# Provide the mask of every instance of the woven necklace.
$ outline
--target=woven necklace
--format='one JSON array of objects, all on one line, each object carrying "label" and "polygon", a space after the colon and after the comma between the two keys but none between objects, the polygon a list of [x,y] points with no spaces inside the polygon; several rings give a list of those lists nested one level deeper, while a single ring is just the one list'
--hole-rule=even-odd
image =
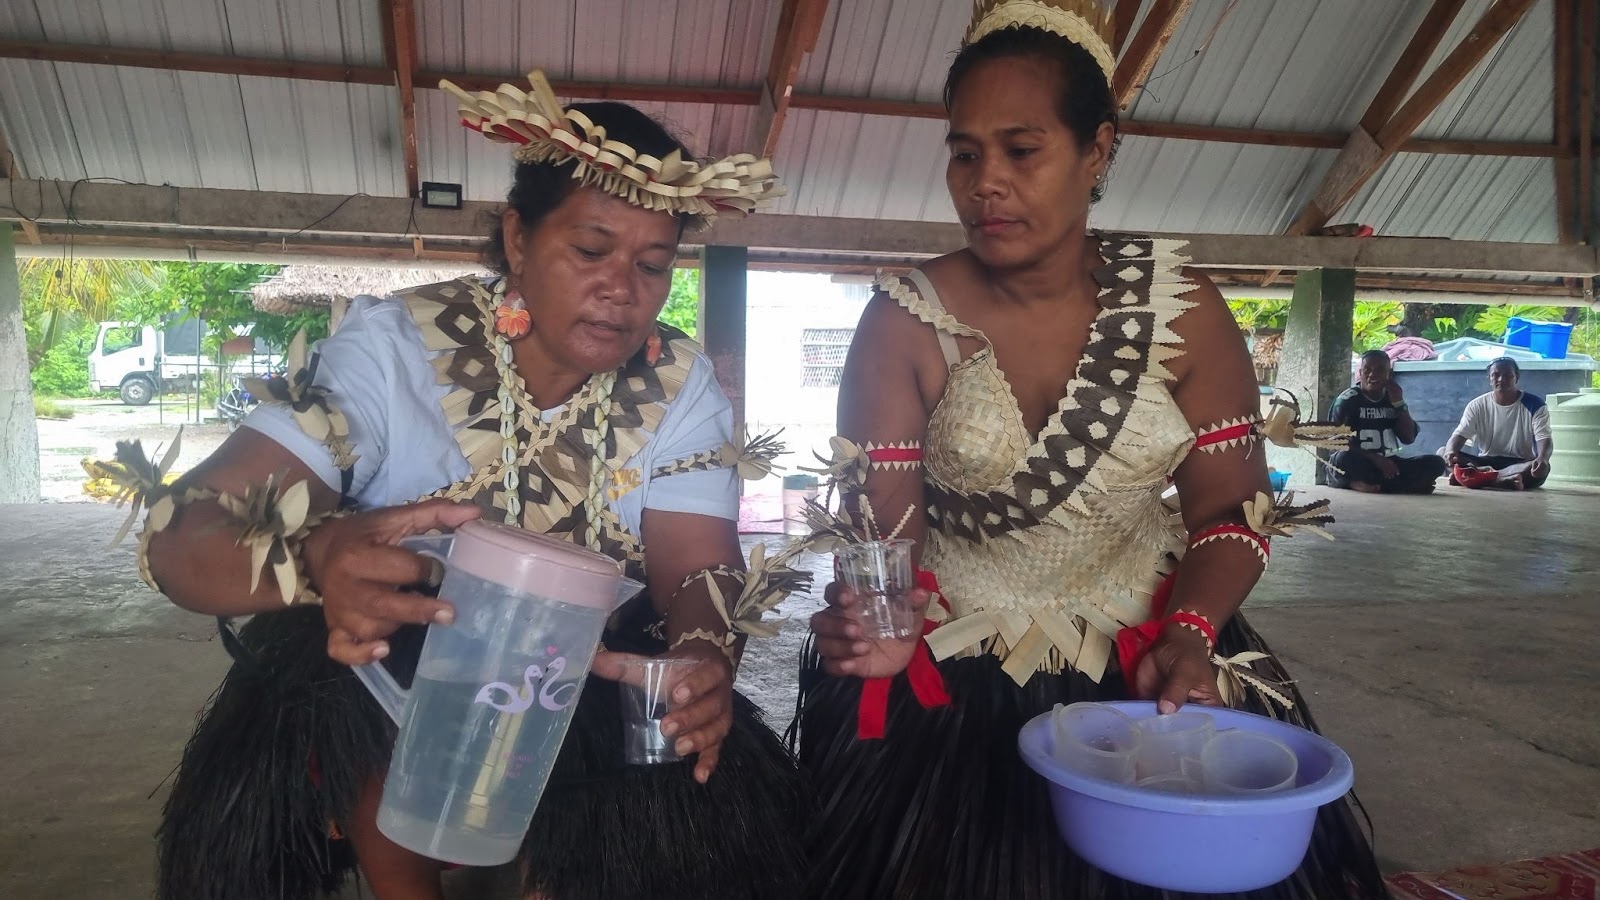
[{"label": "woven necklace", "polygon": [[[487,330],[492,344],[499,383],[497,389],[501,439],[501,483],[505,499],[505,523],[518,527],[522,526],[521,474],[524,463],[517,435],[517,414],[519,403],[529,406],[529,431],[536,434],[536,427],[563,427],[565,422],[543,423],[539,410],[533,409],[514,367],[514,351],[511,341],[492,327],[497,311],[505,304],[508,279],[503,277],[495,285]],[[617,372],[611,371],[590,377],[571,398],[569,410],[583,421],[584,445],[589,450],[590,472],[583,503],[585,524],[584,545],[599,551],[600,521],[604,508],[605,485],[608,479],[605,460],[610,429],[609,414]]]}]

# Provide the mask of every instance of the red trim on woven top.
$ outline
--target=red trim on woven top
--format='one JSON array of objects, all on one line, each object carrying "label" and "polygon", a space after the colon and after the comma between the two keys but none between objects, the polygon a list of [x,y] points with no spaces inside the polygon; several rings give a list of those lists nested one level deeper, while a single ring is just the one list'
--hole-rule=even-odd
[{"label": "red trim on woven top", "polygon": [[[919,704],[926,709],[949,705],[951,700],[925,641],[919,640],[904,673]],[[858,707],[858,739],[880,739],[885,736],[889,697],[893,677],[863,679],[861,696]],[[931,571],[915,569],[915,586],[933,594],[934,600],[948,611],[949,606],[939,589],[936,577]],[[925,618],[921,632],[925,637],[938,626]]]},{"label": "red trim on woven top", "polygon": [[883,447],[865,451],[869,461],[876,463],[915,462],[923,460],[923,450],[919,447],[908,448],[890,447]]},{"label": "red trim on woven top", "polygon": [[1224,443],[1231,440],[1246,438],[1253,435],[1256,427],[1255,423],[1246,422],[1242,424],[1205,432],[1197,435],[1194,449],[1199,449],[1207,446]]}]

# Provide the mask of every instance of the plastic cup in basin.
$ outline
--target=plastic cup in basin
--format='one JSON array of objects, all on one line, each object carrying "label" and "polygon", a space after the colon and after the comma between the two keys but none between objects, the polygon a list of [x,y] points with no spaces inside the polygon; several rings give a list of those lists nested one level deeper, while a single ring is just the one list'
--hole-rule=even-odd
[{"label": "plastic cup in basin", "polygon": [[1136,784],[1140,789],[1182,794],[1199,794],[1204,793],[1205,789],[1201,781],[1188,775],[1181,774],[1162,774],[1140,779]]},{"label": "plastic cup in basin", "polygon": [[1298,761],[1294,752],[1286,744],[1267,735],[1243,730],[1231,729],[1216,733],[1206,744],[1200,754],[1202,776],[1208,791],[1230,794],[1257,794],[1281,791],[1295,786],[1298,769]]},{"label": "plastic cup in basin", "polygon": [[1185,760],[1199,761],[1202,749],[1216,732],[1214,721],[1210,715],[1204,712],[1182,711],[1140,720],[1136,723],[1141,739],[1136,762],[1136,775],[1140,781],[1160,776],[1182,776]]},{"label": "plastic cup in basin", "polygon": [[1085,702],[1063,707],[1057,706],[1052,715],[1055,739],[1055,755],[1062,763],[1083,774],[1119,783],[1132,783],[1135,775],[1135,761],[1140,748],[1141,737],[1134,722],[1117,709],[1095,703]]}]

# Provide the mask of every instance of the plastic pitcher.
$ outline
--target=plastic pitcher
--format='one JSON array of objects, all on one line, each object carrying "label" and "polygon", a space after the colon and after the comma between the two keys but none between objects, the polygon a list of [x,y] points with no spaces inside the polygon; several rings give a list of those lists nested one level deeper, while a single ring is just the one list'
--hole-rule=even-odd
[{"label": "plastic pitcher", "polygon": [[449,536],[408,539],[403,545],[446,562],[439,597],[455,606],[454,624],[429,627],[410,690],[403,690],[380,663],[357,667],[356,673],[400,727],[376,821],[382,833],[402,846],[435,859],[472,866],[498,865],[513,860],[533,815],[566,732],[609,612],[644,587],[622,576],[617,562],[575,545],[508,526],[474,520]]}]

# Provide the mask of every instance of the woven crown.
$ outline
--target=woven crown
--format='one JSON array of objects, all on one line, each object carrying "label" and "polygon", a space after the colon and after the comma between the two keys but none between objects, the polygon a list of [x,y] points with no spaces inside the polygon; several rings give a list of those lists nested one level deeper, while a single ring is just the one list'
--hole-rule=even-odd
[{"label": "woven crown", "polygon": [[1114,32],[1112,0],[974,0],[974,10],[971,24],[963,40],[963,46],[977,41],[993,32],[1009,27],[1031,27],[1057,34],[1083,47],[1094,57],[1110,84],[1114,79],[1115,60],[1111,48]]},{"label": "woven crown", "polygon": [[576,109],[564,108],[541,71],[529,73],[530,90],[503,83],[494,91],[469,92],[445,79],[439,87],[457,97],[463,125],[494,141],[519,144],[513,155],[521,163],[575,163],[573,177],[644,208],[695,217],[706,222],[720,214],[744,215],[784,194],[769,160],[743,153],[715,160],[686,159],[676,151],[662,159],[640,153],[628,144],[607,139],[605,129]]}]

